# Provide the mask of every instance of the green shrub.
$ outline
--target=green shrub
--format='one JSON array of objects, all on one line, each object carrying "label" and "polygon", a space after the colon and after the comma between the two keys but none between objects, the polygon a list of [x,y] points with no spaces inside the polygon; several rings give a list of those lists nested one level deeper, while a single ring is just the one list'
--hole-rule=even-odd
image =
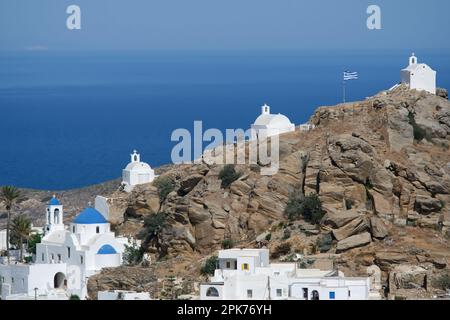
[{"label": "green shrub", "polygon": [[214,271],[217,269],[218,261],[218,257],[216,256],[212,256],[208,258],[205,263],[201,268],[201,270],[200,270],[202,275],[214,275]]},{"label": "green shrub", "polygon": [[155,180],[153,184],[157,187],[158,193],[160,200],[161,203],[165,201],[167,197],[175,188],[175,184],[173,180],[171,178],[167,177],[160,177]]},{"label": "green shrub", "polygon": [[78,295],[74,294],[72,294],[69,298],[69,300],[80,300],[80,297]]},{"label": "green shrub", "polygon": [[439,277],[434,280],[433,282],[433,286],[436,288],[443,289],[441,290],[446,290],[450,289],[450,274],[448,273],[444,273],[446,274],[443,274]]},{"label": "green shrub", "polygon": [[234,244],[232,240],[230,239],[224,239],[222,242],[222,248],[225,249],[229,249],[233,248]]},{"label": "green shrub", "polygon": [[283,235],[282,239],[285,240],[289,239],[291,237],[291,233],[290,229],[284,229]]},{"label": "green shrub", "polygon": [[219,179],[221,179],[221,184],[222,188],[226,188],[228,187],[242,175],[242,173],[238,172],[236,172],[235,167],[235,166],[231,164],[226,164],[222,169],[219,174]]},{"label": "green shrub", "polygon": [[143,253],[141,249],[136,245],[131,246],[125,245],[125,249],[123,255],[123,260],[126,264],[130,265],[134,265],[138,264],[142,261],[143,255]]},{"label": "green shrub", "polygon": [[266,241],[270,241],[272,236],[272,234],[270,233],[266,235],[265,239]]},{"label": "green shrub", "polygon": [[311,194],[305,197],[300,193],[292,193],[289,198],[288,203],[285,209],[285,215],[291,220],[295,220],[301,217],[310,222],[314,224],[319,223],[322,218],[324,213],[321,202],[317,194]]},{"label": "green shrub", "polygon": [[161,229],[165,226],[166,220],[166,214],[164,213],[159,213],[155,214],[152,214],[144,218],[144,226],[146,230],[146,232],[151,234],[153,235],[157,235]]},{"label": "green shrub", "polygon": [[316,239],[316,245],[320,252],[325,252],[329,251],[332,247],[333,238],[332,237],[330,233],[327,234],[322,236]]}]

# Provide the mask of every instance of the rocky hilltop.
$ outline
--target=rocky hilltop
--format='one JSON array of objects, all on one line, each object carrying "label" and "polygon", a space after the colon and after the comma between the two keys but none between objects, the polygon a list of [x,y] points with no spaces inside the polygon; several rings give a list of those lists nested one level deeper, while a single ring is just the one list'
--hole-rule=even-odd
[{"label": "rocky hilltop", "polygon": [[[288,261],[296,260],[303,267],[336,267],[349,276],[366,276],[368,267],[375,265],[382,270],[383,295],[392,298],[428,298],[441,293],[446,285],[450,252],[450,103],[446,98],[400,87],[392,91],[382,92],[363,101],[318,108],[309,121],[317,127],[307,132],[298,131],[280,136],[280,171],[272,176],[261,176],[259,165],[237,165],[235,169],[240,173],[240,177],[225,188],[219,175],[224,165],[191,164],[166,167],[160,178],[173,182],[170,194],[162,198],[156,183],[139,186],[129,194],[119,189],[108,194],[111,211],[111,221],[116,231],[143,239],[142,250],[149,256],[146,265],[108,269],[89,279],[89,290],[94,297],[97,290],[109,288],[121,289],[151,290],[154,297],[172,297],[182,294],[196,294],[198,282],[206,279],[200,275],[200,268],[206,259],[222,247],[270,247],[273,260]],[[295,194],[318,195],[324,216],[316,224],[302,218],[288,219],[284,210]],[[164,221],[156,232],[143,222],[154,216],[162,216]]]},{"label": "rocky hilltop", "polygon": [[[318,108],[309,121],[317,127],[309,132],[298,131],[280,136],[280,171],[273,176],[261,176],[259,165],[239,165],[235,167],[242,175],[227,188],[223,188],[219,174],[224,166],[201,164],[173,166],[162,175],[174,182],[174,189],[162,202],[158,194],[158,188],[152,184],[140,186],[129,195],[117,190],[111,197],[111,219],[121,232],[136,235],[144,240],[143,249],[152,255],[151,271],[161,283],[168,279],[193,282],[203,280],[198,270],[205,259],[224,246],[249,247],[269,247],[273,258],[285,261],[300,257],[303,267],[336,267],[350,275],[367,275],[367,267],[376,265],[380,268],[386,296],[399,297],[429,298],[444,287],[450,252],[449,232],[450,224],[450,104],[446,98],[400,87],[392,91],[382,92],[363,101]],[[295,191],[304,195],[318,194],[325,216],[316,224],[300,219],[289,220],[284,213],[287,204]],[[122,285],[114,279],[114,270],[109,270],[91,279],[91,290],[101,287],[136,287],[136,281]],[[151,241],[145,241],[147,229],[143,225],[144,218],[160,213],[166,217],[166,224]],[[167,290],[155,291],[156,296],[163,296]],[[187,288],[182,293],[192,293]]]}]

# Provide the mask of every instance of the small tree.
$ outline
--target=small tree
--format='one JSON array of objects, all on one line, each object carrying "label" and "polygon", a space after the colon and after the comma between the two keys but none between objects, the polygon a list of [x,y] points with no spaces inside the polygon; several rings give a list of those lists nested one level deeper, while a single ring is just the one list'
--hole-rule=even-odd
[{"label": "small tree", "polygon": [[242,173],[238,172],[236,172],[235,167],[233,164],[226,164],[219,173],[219,179],[221,179],[221,184],[222,188],[226,188],[228,187],[242,175]]},{"label": "small tree", "polygon": [[13,186],[3,186],[0,193],[0,202],[3,202],[5,207],[7,211],[7,229],[6,234],[7,253],[7,257],[8,265],[10,262],[9,245],[10,241],[10,237],[11,211],[14,205],[17,201],[20,196],[21,195],[20,190]]},{"label": "small tree", "polygon": [[23,261],[23,243],[29,239],[31,231],[31,219],[22,214],[17,216],[12,220],[11,238],[10,242],[14,244],[19,247],[20,253],[20,260]]},{"label": "small tree", "polygon": [[162,203],[166,200],[167,196],[175,189],[175,184],[173,180],[171,178],[167,177],[160,177],[155,180],[154,185],[157,187],[160,200],[161,204]]},{"label": "small tree", "polygon": [[162,230],[165,225],[166,221],[166,214],[164,213],[159,213],[155,214],[152,214],[144,218],[144,226],[146,229],[147,233],[157,236],[161,230]]},{"label": "small tree", "polygon": [[214,272],[217,268],[218,261],[218,257],[216,256],[212,256],[208,258],[205,263],[200,270],[202,275],[214,275]]},{"label": "small tree", "polygon": [[28,251],[31,253],[36,254],[36,247],[38,243],[41,243],[42,239],[42,235],[37,233],[32,233],[28,241]]},{"label": "small tree", "polygon": [[142,249],[135,244],[131,246],[125,244],[125,249],[123,255],[123,260],[126,264],[130,265],[134,265],[139,264],[142,260],[143,254]]},{"label": "small tree", "polygon": [[167,217],[166,213],[159,213],[155,214],[152,214],[144,218],[144,228],[140,231],[140,236],[144,241],[143,246],[144,248],[152,243],[159,251],[162,248],[159,239],[160,234],[161,230],[165,227]]}]

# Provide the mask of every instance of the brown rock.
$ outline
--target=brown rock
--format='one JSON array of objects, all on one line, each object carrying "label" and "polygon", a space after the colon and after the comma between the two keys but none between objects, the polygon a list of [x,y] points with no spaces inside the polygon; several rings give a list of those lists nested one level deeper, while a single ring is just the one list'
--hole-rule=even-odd
[{"label": "brown rock", "polygon": [[367,218],[363,216],[355,219],[349,223],[338,229],[333,230],[333,236],[339,241],[345,239],[349,237],[363,232],[369,230],[370,226],[370,224]]},{"label": "brown rock", "polygon": [[367,244],[371,243],[371,237],[370,233],[366,232],[364,232],[364,233],[352,236],[338,242],[336,250],[337,252],[341,252],[349,250],[355,248],[367,245]]},{"label": "brown rock", "polygon": [[388,235],[388,231],[386,226],[380,218],[376,217],[372,217],[370,218],[370,222],[371,232],[373,237],[379,239],[383,239],[387,237]]}]

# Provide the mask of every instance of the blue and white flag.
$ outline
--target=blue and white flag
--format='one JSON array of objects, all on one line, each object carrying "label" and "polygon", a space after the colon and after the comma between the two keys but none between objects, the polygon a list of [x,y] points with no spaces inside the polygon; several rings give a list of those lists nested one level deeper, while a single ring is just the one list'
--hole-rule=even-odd
[{"label": "blue and white flag", "polygon": [[344,81],[354,80],[358,80],[358,72],[352,72],[346,71],[343,73],[343,77]]}]

